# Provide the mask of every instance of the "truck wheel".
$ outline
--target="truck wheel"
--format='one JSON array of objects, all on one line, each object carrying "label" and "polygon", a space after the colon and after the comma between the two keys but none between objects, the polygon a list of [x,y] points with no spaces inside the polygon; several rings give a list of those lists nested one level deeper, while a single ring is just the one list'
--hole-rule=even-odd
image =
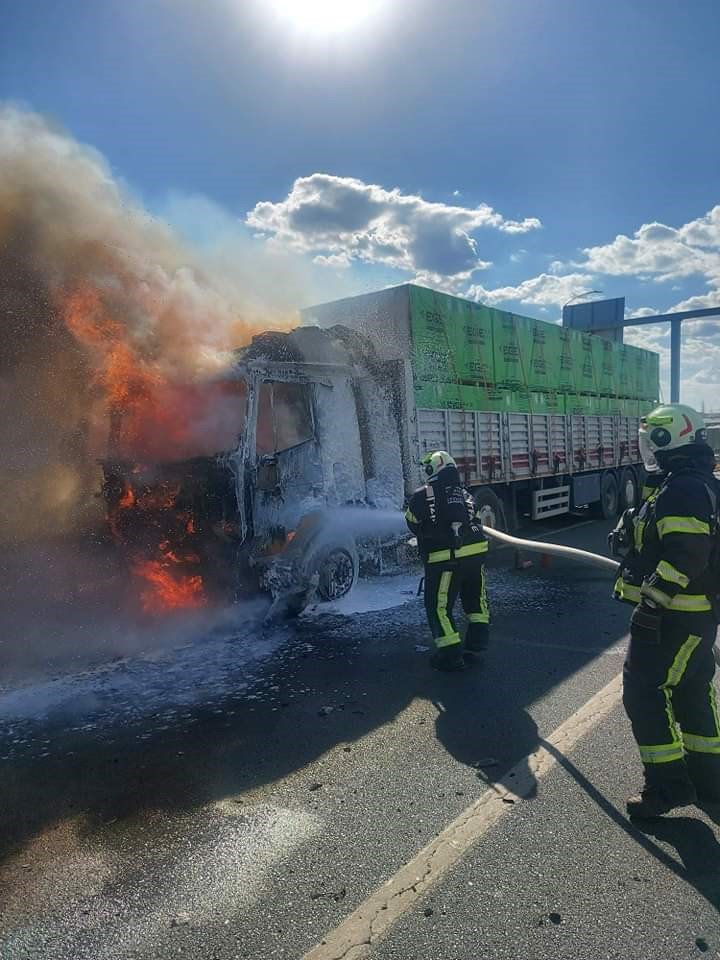
[{"label": "truck wheel", "polygon": [[639,501],[639,485],[637,476],[632,468],[627,467],[622,471],[620,483],[620,509],[623,510],[637,506]]},{"label": "truck wheel", "polygon": [[492,490],[485,488],[473,492],[476,507],[476,511],[480,516],[481,523],[485,526],[502,531],[506,529],[504,508],[501,501]]},{"label": "truck wheel", "polygon": [[347,594],[351,591],[358,579],[359,559],[354,543],[341,546],[329,547],[317,560],[317,570],[319,577],[317,589],[318,596],[324,601],[334,601]]},{"label": "truck wheel", "polygon": [[617,517],[619,505],[619,492],[617,480],[615,476],[612,472],[608,471],[601,476],[600,491],[600,498],[599,502],[593,505],[595,513],[604,519],[609,520]]}]

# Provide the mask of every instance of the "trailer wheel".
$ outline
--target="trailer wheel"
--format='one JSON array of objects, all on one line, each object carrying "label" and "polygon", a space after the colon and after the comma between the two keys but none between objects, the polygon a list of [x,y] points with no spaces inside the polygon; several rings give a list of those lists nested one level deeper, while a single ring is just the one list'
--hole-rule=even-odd
[{"label": "trailer wheel", "polygon": [[614,473],[607,471],[601,476],[600,491],[600,499],[598,503],[594,504],[596,514],[607,520],[613,519],[617,517],[619,505],[619,492],[617,479]]},{"label": "trailer wheel", "polygon": [[502,531],[506,530],[505,514],[502,502],[492,490],[485,488],[473,492],[477,512],[483,525],[495,529]]},{"label": "trailer wheel", "polygon": [[639,501],[639,484],[637,476],[634,470],[627,466],[622,472],[620,483],[620,508],[623,510],[637,506]]}]

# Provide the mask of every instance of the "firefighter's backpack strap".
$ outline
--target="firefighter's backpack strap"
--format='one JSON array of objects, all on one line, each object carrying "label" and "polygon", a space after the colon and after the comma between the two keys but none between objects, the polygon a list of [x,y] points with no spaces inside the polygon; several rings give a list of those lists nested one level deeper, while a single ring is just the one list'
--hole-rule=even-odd
[{"label": "firefighter's backpack strap", "polygon": [[437,523],[437,513],[435,493],[430,484],[426,484],[424,488],[428,507],[430,521],[433,523]]}]

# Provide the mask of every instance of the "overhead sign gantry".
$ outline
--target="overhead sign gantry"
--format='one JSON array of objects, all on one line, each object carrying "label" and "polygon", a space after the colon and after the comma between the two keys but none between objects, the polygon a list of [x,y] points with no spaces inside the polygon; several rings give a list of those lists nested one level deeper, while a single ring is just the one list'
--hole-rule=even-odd
[{"label": "overhead sign gantry", "polygon": [[677,403],[680,399],[681,339],[682,323],[687,320],[695,320],[715,316],[720,317],[720,306],[707,308],[641,317],[625,318],[625,297],[591,301],[574,304],[567,303],[563,308],[563,326],[579,330],[584,330],[622,343],[624,327],[663,323],[670,323],[671,333],[670,356],[671,366],[670,375],[670,402]]}]

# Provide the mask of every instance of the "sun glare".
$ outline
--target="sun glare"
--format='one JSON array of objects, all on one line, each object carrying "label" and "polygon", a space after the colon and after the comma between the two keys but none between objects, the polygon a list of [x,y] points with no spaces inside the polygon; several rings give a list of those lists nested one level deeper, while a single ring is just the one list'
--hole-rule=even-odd
[{"label": "sun glare", "polygon": [[341,34],[361,25],[377,12],[379,5],[378,0],[271,0],[272,6],[279,17],[287,21],[300,32],[317,35]]}]

